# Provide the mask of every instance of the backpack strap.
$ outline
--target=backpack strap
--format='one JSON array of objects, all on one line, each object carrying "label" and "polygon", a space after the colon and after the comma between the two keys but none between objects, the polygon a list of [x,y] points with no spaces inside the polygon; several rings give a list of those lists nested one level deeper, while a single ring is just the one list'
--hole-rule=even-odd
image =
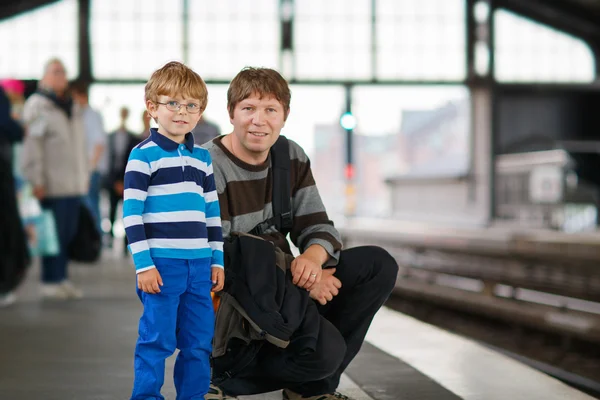
[{"label": "backpack strap", "polygon": [[285,232],[291,230],[293,223],[291,200],[291,187],[290,176],[291,162],[289,154],[289,143],[286,137],[281,135],[272,148],[271,151],[273,170],[273,195],[272,199],[273,213],[275,219],[274,224],[278,231]]},{"label": "backpack strap", "polygon": [[272,162],[273,180],[272,201],[273,217],[262,222],[253,228],[249,233],[260,235],[271,226],[275,226],[278,231],[285,234],[290,231],[293,225],[293,218],[291,202],[291,187],[290,176],[291,162],[289,154],[289,142],[285,136],[280,135],[278,139],[270,149],[270,153]]}]

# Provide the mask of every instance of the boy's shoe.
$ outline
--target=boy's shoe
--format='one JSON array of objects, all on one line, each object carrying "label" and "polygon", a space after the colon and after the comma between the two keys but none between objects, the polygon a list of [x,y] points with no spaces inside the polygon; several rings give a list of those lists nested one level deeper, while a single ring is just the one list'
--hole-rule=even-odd
[{"label": "boy's shoe", "polygon": [[305,397],[288,389],[283,389],[282,396],[283,400],[352,400],[351,398],[338,392],[331,393]]},{"label": "boy's shoe", "polygon": [[212,384],[211,383],[209,389],[207,393],[204,397],[205,400],[230,400],[237,399],[237,397],[225,395],[222,390],[218,387]]},{"label": "boy's shoe", "polygon": [[80,299],[83,297],[83,293],[80,289],[76,287],[69,281],[65,280],[60,284],[63,290],[66,294],[68,298],[73,299]]}]

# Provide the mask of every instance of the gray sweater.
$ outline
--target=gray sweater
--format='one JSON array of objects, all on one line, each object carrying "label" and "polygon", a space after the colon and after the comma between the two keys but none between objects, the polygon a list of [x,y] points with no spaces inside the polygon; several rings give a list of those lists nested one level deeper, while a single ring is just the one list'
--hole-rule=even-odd
[{"label": "gray sweater", "polygon": [[[271,200],[272,196],[272,172],[270,155],[263,165],[250,165],[240,160],[225,148],[222,142],[223,135],[203,145],[210,151],[213,163],[214,176],[220,203],[223,238],[228,237],[231,232],[249,232],[255,226],[273,216]],[[295,141],[289,140],[290,147],[293,226],[290,235],[291,240],[302,252],[313,244],[320,244],[331,257],[327,265],[337,264],[342,246],[340,234],[329,219],[317,189],[312,173],[307,155]],[[271,241],[287,253],[292,254],[286,238],[273,227],[262,237]]]}]

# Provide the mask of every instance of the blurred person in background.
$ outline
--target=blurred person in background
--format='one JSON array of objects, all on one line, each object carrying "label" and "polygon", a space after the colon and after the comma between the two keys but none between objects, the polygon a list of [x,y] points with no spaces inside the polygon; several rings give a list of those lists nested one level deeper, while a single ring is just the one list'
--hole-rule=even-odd
[{"label": "blurred person in background", "polygon": [[30,96],[25,103],[23,117],[27,130],[23,153],[23,173],[32,186],[34,195],[40,202],[43,209],[51,211],[54,216],[59,245],[59,255],[42,257],[42,277],[41,293],[44,298],[61,300],[81,297],[82,293],[68,279],[68,247],[77,232],[80,205],[82,197],[88,194],[89,168],[82,111],[67,94],[68,81],[63,63],[57,59],[52,59],[45,65],[43,76],[38,85],[37,91]]},{"label": "blurred person in background", "polygon": [[84,126],[89,160],[89,167],[90,173],[88,194],[85,198],[86,204],[92,213],[95,220],[98,232],[102,232],[101,225],[100,199],[101,181],[102,177],[106,172],[106,163],[105,152],[107,143],[107,139],[101,115],[89,105],[89,86],[86,82],[80,81],[75,81],[71,86],[71,95],[75,103],[82,109]]},{"label": "blurred person in background", "polygon": [[13,120],[20,121],[22,117],[22,112],[24,103],[24,99],[25,85],[22,81],[14,79],[4,79],[0,81],[0,86],[4,91],[7,98],[10,104],[10,114]]},{"label": "blurred person in background", "polygon": [[[108,136],[108,171],[105,184],[108,191],[110,204],[109,213],[110,226],[108,247],[113,247],[114,235],[114,225],[119,204],[123,201],[125,169],[130,152],[141,140],[132,132],[127,129],[127,120],[129,116],[129,109],[123,106],[120,110],[120,116],[121,122],[118,129]],[[127,255],[127,240],[124,236],[124,255]]]},{"label": "blurred person in background", "polygon": [[0,81],[0,86],[3,91],[2,97],[3,117],[3,140],[4,138],[3,147],[4,155],[11,164],[11,169],[13,160],[12,149],[13,145],[22,141],[24,134],[24,130],[21,125],[25,86],[23,82],[13,79],[5,79]]},{"label": "blurred person in background", "polygon": [[[22,115],[24,103],[25,84],[22,81],[14,79],[5,79],[0,81],[0,86],[4,91],[10,103],[10,115],[12,119],[22,125]],[[21,144],[21,139],[13,144],[13,172],[15,177],[17,189],[17,192],[22,183],[22,176],[19,164],[20,157],[19,156]]]},{"label": "blurred person in background", "polygon": [[150,136],[150,117],[147,111],[148,110],[144,110],[142,114],[143,130],[139,136],[139,140],[140,142],[144,140]]},{"label": "blurred person in background", "polygon": [[[6,80],[0,86],[0,307],[6,306],[13,303],[16,298],[13,291],[22,280],[29,262],[29,255],[25,232],[19,215],[12,166],[12,156],[13,144],[23,139],[24,132],[23,128],[16,120],[17,115],[11,101],[5,92],[4,87],[10,86],[9,93],[14,89],[22,94],[23,87],[13,82],[9,85]],[[14,100],[14,93],[8,95]]]},{"label": "blurred person in background", "polygon": [[219,127],[215,124],[211,122],[206,120],[203,115],[200,120],[197,124],[192,131],[194,138],[195,143],[201,145],[211,140],[220,135],[220,131]]}]

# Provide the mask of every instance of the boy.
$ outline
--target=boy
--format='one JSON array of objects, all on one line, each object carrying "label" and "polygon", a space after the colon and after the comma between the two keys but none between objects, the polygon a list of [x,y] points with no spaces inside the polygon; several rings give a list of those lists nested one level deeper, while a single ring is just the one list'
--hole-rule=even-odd
[{"label": "boy", "polygon": [[207,105],[207,88],[201,77],[189,68],[178,62],[171,62],[154,72],[144,88],[147,111],[159,127],[151,129],[150,136],[132,150],[126,168],[124,184],[124,223],[137,274],[137,292],[144,306],[139,325],[139,335],[135,351],[135,379],[131,399],[164,399],[160,392],[164,379],[165,361],[178,347],[180,351],[175,363],[174,380],[178,399],[202,399],[209,387],[210,373],[209,358],[214,327],[214,314],[210,292],[219,292],[224,285],[223,246],[219,205],[216,191],[211,158],[208,151],[195,144],[191,132]]}]

